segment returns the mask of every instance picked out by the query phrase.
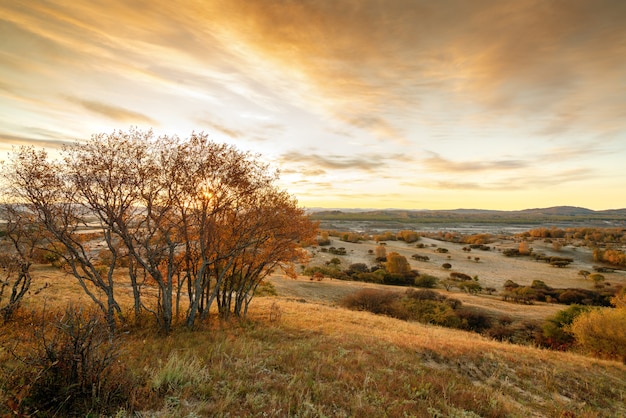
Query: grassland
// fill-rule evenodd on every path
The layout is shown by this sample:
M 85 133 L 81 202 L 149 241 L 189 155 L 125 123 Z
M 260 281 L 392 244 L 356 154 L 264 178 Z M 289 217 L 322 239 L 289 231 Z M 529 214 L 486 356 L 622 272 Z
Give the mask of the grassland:
M 162 335 L 150 319 L 123 324 L 116 344 L 117 358 L 105 375 L 102 397 L 77 409 L 40 410 L 25 395 L 48 366 L 20 362 L 42 353 L 37 317 L 52 317 L 68 305 L 90 307 L 90 302 L 72 277 L 51 266 L 35 266 L 35 281 L 16 321 L 0 327 L 0 415 L 64 416 L 76 412 L 76 416 L 95 415 L 158 417 L 201 416 L 230 416 L 365 417 L 380 416 L 455 417 L 602 417 L 626 416 L 626 365 L 592 358 L 572 352 L 566 353 L 494 341 L 474 333 L 403 321 L 339 307 L 340 299 L 363 288 L 380 288 L 402 292 L 404 288 L 330 279 L 315 282 L 302 275 L 295 279 L 276 274 L 268 280 L 278 295 L 255 298 L 246 320 L 223 321 L 214 316 L 191 331 L 179 324 L 170 335 Z M 525 258 L 506 258 L 501 251 L 518 244 L 513 239 L 499 238 L 489 251 L 464 252 L 461 244 L 421 238 L 422 248 L 399 241 L 388 241 L 386 249 L 406 256 L 414 270 L 444 278 L 450 273 L 440 265 L 450 261 L 454 270 L 478 277 L 481 284 L 499 289 L 510 279 L 525 285 L 540 279 L 550 286 L 593 288 L 593 283 L 577 274 L 580 269 L 591 269 L 593 262 L 589 248 L 568 246 L 556 250 L 540 239 L 532 243 L 534 250 L 574 258 L 574 262 L 567 268 L 557 268 Z M 497 294 L 470 295 L 457 291 L 437 290 L 495 317 L 506 315 L 517 321 L 540 321 L 563 309 L 563 305 L 538 302 L 530 306 L 506 302 Z M 374 241 L 351 243 L 334 240 L 332 244 L 346 248 L 339 267 L 359 262 L 372 265 Z M 121 287 L 116 296 L 127 312 L 131 312 L 131 289 Z M 310 265 L 325 265 L 334 255 L 318 250 L 314 250 Z M 626 273 L 619 271 L 605 274 L 612 285 L 626 284 Z M 414 252 L 429 256 L 428 263 L 410 259 Z
M 603 361 L 579 355 L 496 342 L 472 333 L 407 322 L 362 312 L 350 311 L 336 306 L 336 298 L 364 284 L 335 281 L 311 282 L 275 277 L 278 296 L 256 298 L 245 321 L 223 322 L 214 317 L 193 331 L 178 326 L 169 336 L 161 335 L 151 327 L 128 325 L 124 329 L 119 356 L 110 377 L 126 395 L 110 415 L 175 417 L 184 416 L 316 416 L 519 417 L 609 417 L 626 415 L 626 366 L 617 362 Z M 87 303 L 73 280 L 50 268 L 38 268 L 35 288 L 40 289 L 44 281 L 51 284 L 30 299 L 17 322 L 2 327 L 1 382 L 12 380 L 22 367 L 9 352 L 32 328 L 31 310 L 40 312 L 43 304 L 51 311 L 68 303 Z M 3 386 L 0 395 L 0 413 L 10 414 L 9 402 L 20 388 Z M 523 307 L 540 316 L 548 313 L 551 306 Z M 500 309 L 506 309 L 497 300 L 486 298 Z M 310 293 L 298 294 L 303 289 Z

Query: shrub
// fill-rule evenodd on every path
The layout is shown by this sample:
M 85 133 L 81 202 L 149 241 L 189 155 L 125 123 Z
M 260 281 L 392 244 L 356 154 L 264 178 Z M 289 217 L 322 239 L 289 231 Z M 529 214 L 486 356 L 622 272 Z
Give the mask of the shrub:
M 545 290 L 550 290 L 550 287 L 544 282 L 540 280 L 533 280 L 530 287 L 534 289 Z
M 620 360 L 626 364 L 626 309 L 616 309 L 608 308 L 606 309 L 596 309 L 579 315 L 573 322 L 568 330 L 573 334 L 576 339 L 577 344 L 583 350 L 593 355 L 603 358 Z
M 427 274 L 422 274 L 415 277 L 414 282 L 415 286 L 422 288 L 431 288 L 435 287 L 438 281 L 438 278 L 434 276 Z
M 487 329 L 491 327 L 492 324 L 489 316 L 479 310 L 465 307 L 463 307 L 456 312 L 461 321 L 461 328 L 467 330 L 478 332 L 482 332 Z
M 504 283 L 503 287 L 507 290 L 513 289 L 519 287 L 521 286 L 515 282 L 512 281 L 512 280 L 508 280 Z
M 470 281 L 463 281 L 458 284 L 457 287 L 462 290 L 470 294 L 476 294 L 482 291 L 482 286 L 478 283 L 472 280 L 468 280 Z
M 377 314 L 391 315 L 394 311 L 393 303 L 399 299 L 400 295 L 395 292 L 372 289 L 363 289 L 353 294 L 348 295 L 340 301 L 340 305 L 350 309 L 368 311 Z
M 87 312 L 69 305 L 64 312 L 54 315 L 49 319 L 44 316 L 41 320 L 33 320 L 36 324 L 32 331 L 32 335 L 25 335 L 14 349 L 9 349 L 17 357 L 21 359 L 24 367 L 14 372 L 15 381 L 4 382 L 20 396 L 14 396 L 17 400 L 11 408 L 15 415 L 34 413 L 42 415 L 52 414 L 65 416 L 71 414 L 83 415 L 94 412 L 111 413 L 126 402 L 134 384 L 123 364 L 116 361 L 119 355 L 121 343 L 110 332 L 109 326 L 100 313 L 95 311 Z
M 263 280 L 259 284 L 255 289 L 254 291 L 254 295 L 259 297 L 270 296 L 277 296 L 278 294 L 276 290 L 274 285 L 271 282 Z
M 312 276 L 319 272 L 322 276 L 326 277 L 330 277 L 343 280 L 348 278 L 346 274 L 338 269 L 324 266 L 312 266 L 314 267 L 309 267 L 304 270 L 303 275 L 308 276 Z
M 450 278 L 453 279 L 463 281 L 468 280 L 472 280 L 472 277 L 466 274 L 458 272 L 451 272 L 450 274 Z
M 459 328 L 461 324 L 461 320 L 456 315 L 453 308 L 444 302 L 435 300 L 410 298 L 408 297 L 401 300 L 398 304 L 400 309 L 396 311 L 394 316 L 400 319 L 413 320 L 423 323 L 428 323 L 453 328 Z
M 575 340 L 574 335 L 570 332 L 568 328 L 579 315 L 590 310 L 589 308 L 581 305 L 574 304 L 564 310 L 558 312 L 553 316 L 547 319 L 542 326 L 542 344 L 554 349 L 566 349 L 572 345 Z
M 368 266 L 364 263 L 355 263 L 351 264 L 346 272 L 349 274 L 370 272 L 370 270 Z

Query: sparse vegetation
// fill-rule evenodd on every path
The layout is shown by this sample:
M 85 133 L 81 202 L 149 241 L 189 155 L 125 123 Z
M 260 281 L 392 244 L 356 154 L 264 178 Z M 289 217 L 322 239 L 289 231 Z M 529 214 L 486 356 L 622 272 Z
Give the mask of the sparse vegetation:
M 369 416 L 413 414 L 420 416 L 600 416 L 624 413 L 624 368 L 616 363 L 605 363 L 572 354 L 540 351 L 527 347 L 500 344 L 493 340 L 584 352 L 602 358 L 624 361 L 620 324 L 626 322 L 619 308 L 594 309 L 577 304 L 623 306 L 624 294 L 597 277 L 612 278 L 617 266 L 594 266 L 595 273 L 572 273 L 572 281 L 589 277 L 588 288 L 552 288 L 548 272 L 524 286 L 509 280 L 500 295 L 488 298 L 497 288 L 483 284 L 485 269 L 497 253 L 512 249 L 521 256 L 519 242 L 528 242 L 527 258 L 508 261 L 528 263 L 533 259 L 563 268 L 575 260 L 545 255 L 530 248 L 534 235 L 519 235 L 502 246 L 502 238 L 489 234 L 433 233 L 449 243 L 446 248 L 434 246 L 428 238 L 417 246 L 429 255 L 410 254 L 421 234 L 409 229 L 379 234 L 375 253 L 370 234 L 329 230 L 301 241 L 316 263 L 302 262 L 298 270 L 312 277 L 306 287 L 322 290 L 335 283 L 371 287 L 343 299 L 342 305 L 395 318 L 379 318 L 366 313 L 309 303 L 304 298 L 284 299 L 270 280 L 259 280 L 252 293 L 257 297 L 270 296 L 251 306 L 249 319 L 212 321 L 236 294 L 243 267 L 252 268 L 262 246 L 234 261 L 226 276 L 231 286 L 212 306 L 203 294 L 204 320 L 196 323 L 193 331 L 182 327 L 191 302 L 181 300 L 191 283 L 180 268 L 172 277 L 177 302 L 172 308 L 172 326 L 167 337 L 160 332 L 162 322 L 150 324 L 149 315 L 159 315 L 159 286 L 119 241 L 108 241 L 104 233 L 76 233 L 76 243 L 88 248 L 104 242 L 89 254 L 99 261 L 94 270 L 104 278 L 110 272 L 115 285 L 114 297 L 121 311 L 112 330 L 104 311 L 86 312 L 90 299 L 58 316 L 50 314 L 33 329 L 47 330 L 28 337 L 21 331 L 34 322 L 25 312 L 37 302 L 23 299 L 0 332 L 0 414 L 65 415 L 69 412 L 123 416 L 150 414 L 169 416 L 220 415 L 290 415 Z M 71 269 L 60 240 L 47 240 L 29 255 L 31 262 L 51 261 L 58 268 Z M 556 315 L 533 319 L 509 313 L 500 298 L 537 305 L 527 308 L 555 312 L 545 301 L 573 304 Z M 549 229 L 549 242 L 535 242 L 534 247 L 572 254 L 571 232 Z M 132 284 L 123 298 L 118 283 L 124 283 L 135 274 L 144 304 L 150 289 L 156 298 L 134 314 L 135 322 L 126 321 L 136 301 Z M 454 271 L 442 281 L 432 274 L 453 266 L 442 262 L 454 258 L 457 269 L 475 269 L 471 275 Z M 476 257 L 457 257 L 462 252 L 474 254 L 474 250 L 495 251 Z M 409 289 L 380 290 L 378 284 L 403 285 Z M 448 330 L 438 326 L 472 331 L 489 338 Z M 366 285 L 328 280 L 323 278 L 370 282 Z M 344 247 L 332 247 L 330 237 L 346 243 Z M 29 365 L 17 363 L 11 353 L 30 361 Z M 35 281 L 34 292 L 51 291 Z M 70 371 L 71 378 L 60 377 L 58 368 Z M 284 273 L 296 278 L 295 269 L 285 268 Z M 508 304 L 516 312 L 527 309 Z M 434 289 L 438 284 L 453 293 Z M 472 300 L 489 301 L 477 306 Z M 48 373 L 57 376 L 52 384 Z M 609 263 L 605 257 L 596 262 Z

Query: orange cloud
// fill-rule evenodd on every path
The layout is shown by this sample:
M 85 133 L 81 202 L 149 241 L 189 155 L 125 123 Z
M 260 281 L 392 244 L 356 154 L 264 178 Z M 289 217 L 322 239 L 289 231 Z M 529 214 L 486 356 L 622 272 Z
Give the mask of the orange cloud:
M 434 101 L 444 100 L 448 111 L 470 104 L 478 104 L 496 120 L 514 114 L 526 117 L 546 117 L 546 132 L 554 131 L 557 122 L 562 130 L 581 128 L 594 132 L 612 132 L 615 128 L 615 120 L 626 110 L 626 96 L 613 86 L 623 85 L 626 71 L 626 45 L 623 41 L 625 35 L 626 5 L 623 1 L 600 1 L 572 0 L 565 5 L 558 1 L 455 1 L 442 3 L 407 1 L 382 2 L 371 0 L 332 2 L 306 1 L 234 1 L 218 3 L 218 24 L 227 27 L 233 38 L 279 66 L 297 74 L 296 78 L 306 84 L 302 90 L 335 116 L 360 128 L 370 128 L 359 122 L 385 113 L 388 109 L 425 119 Z M 387 137 L 398 137 L 398 126 L 383 133 Z M 385 125 L 393 127 L 395 123 L 386 119 Z
M 81 106 L 85 109 L 93 113 L 101 115 L 116 121 L 128 123 L 143 123 L 155 126 L 159 124 L 156 121 L 141 113 L 126 109 L 121 107 L 109 105 L 98 101 L 93 101 L 70 97 L 67 99 Z

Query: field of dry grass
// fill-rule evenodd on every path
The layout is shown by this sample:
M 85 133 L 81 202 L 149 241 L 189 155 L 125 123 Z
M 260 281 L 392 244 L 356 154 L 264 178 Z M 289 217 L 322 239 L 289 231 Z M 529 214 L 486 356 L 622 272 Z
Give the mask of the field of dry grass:
M 126 327 L 113 379 L 127 386 L 127 400 L 117 408 L 116 416 L 289 416 L 310 417 L 316 416 L 543 417 L 605 417 L 626 416 L 626 366 L 617 362 L 603 361 L 579 355 L 497 342 L 473 333 L 403 321 L 337 307 L 339 299 L 364 287 L 377 287 L 381 285 L 325 279 L 319 282 L 303 277 L 291 279 L 276 275 L 270 279 L 279 296 L 255 298 L 246 321 L 223 322 L 214 317 L 191 332 L 179 326 L 167 337 L 150 327 Z M 496 251 L 479 253 L 481 261 L 465 261 L 460 246 L 436 242 L 450 250 L 452 269 L 493 281 L 495 287 L 508 277 L 525 284 L 539 278 L 552 286 L 592 287 L 575 273 L 588 265 L 585 251 L 577 249 L 581 256 L 572 267 L 558 269 L 528 260 L 510 260 Z M 49 285 L 27 300 L 19 323 L 5 325 L 1 330 L 0 359 L 0 380 L 20 369 L 7 349 L 30 331 L 27 311 L 62 308 L 68 303 L 83 304 L 90 303 L 72 278 L 51 267 L 37 266 L 34 290 Z M 502 302 L 498 296 L 454 294 L 466 304 L 521 318 L 543 319 L 564 306 L 539 303 L 531 306 Z M 443 277 L 448 274 L 439 267 L 448 258 L 428 248 L 421 250 L 404 243 L 389 243 L 388 250 L 403 254 L 426 253 L 432 260 L 427 263 L 410 262 L 420 271 Z M 368 244 L 340 244 L 349 250 L 341 265 L 368 260 Z M 13 389 L 0 384 L 0 415 L 12 412 L 7 407 Z M 130 290 L 121 289 L 120 300 L 130 312 Z M 318 253 L 313 260 L 318 264 L 331 255 Z M 616 282 L 624 279 L 615 272 L 609 280 Z

